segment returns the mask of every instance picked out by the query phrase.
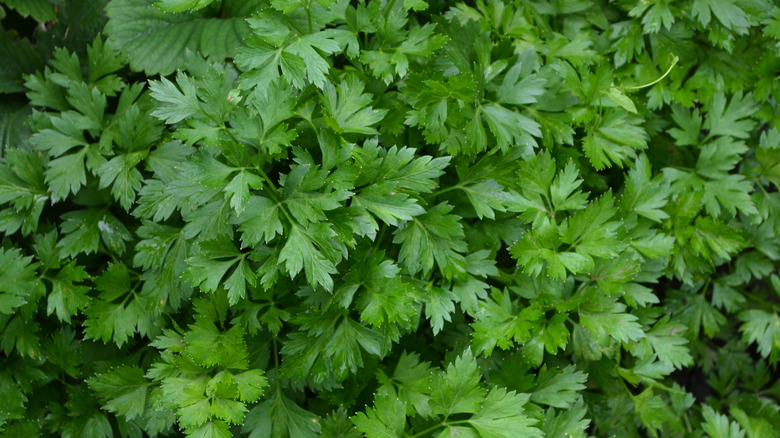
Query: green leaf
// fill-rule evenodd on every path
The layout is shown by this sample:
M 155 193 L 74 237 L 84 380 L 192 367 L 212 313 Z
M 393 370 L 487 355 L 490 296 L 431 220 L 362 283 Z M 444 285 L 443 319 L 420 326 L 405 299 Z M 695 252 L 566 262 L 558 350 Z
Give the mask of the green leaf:
M 155 6 L 167 12 L 182 12 L 190 10 L 195 10 L 203 8 L 209 5 L 214 0 L 160 0 L 155 3 Z
M 753 343 L 757 343 L 759 353 L 764 357 L 770 357 L 770 360 L 775 360 L 780 354 L 780 317 L 775 313 L 755 309 L 757 310 L 747 310 L 739 313 L 738 318 L 742 323 L 740 330 L 743 334 L 743 338 L 746 342 Z
M 78 284 L 89 278 L 83 266 L 77 265 L 75 261 L 71 261 L 60 270 L 52 281 L 52 289 L 48 296 L 47 305 L 47 314 L 52 315 L 54 312 L 59 320 L 65 322 L 70 322 L 72 316 L 76 314 L 79 310 L 84 310 L 90 302 L 90 298 L 86 293 L 90 291 L 90 287 L 82 284 Z
M 242 233 L 241 238 L 243 244 L 248 247 L 252 247 L 261 242 L 269 243 L 275 236 L 283 233 L 283 229 L 282 224 L 279 218 L 279 205 L 265 197 L 250 195 L 249 199 L 244 210 L 235 218 L 234 223 L 239 225 L 238 230 Z
M 706 26 L 710 23 L 711 17 L 711 12 L 727 29 L 731 29 L 739 33 L 746 33 L 749 25 L 747 17 L 744 11 L 732 0 L 694 0 L 691 11 L 693 16 L 700 22 L 702 26 Z
M 620 199 L 620 206 L 625 209 L 631 210 L 642 216 L 657 222 L 670 217 L 663 209 L 667 202 L 667 198 L 670 193 L 669 184 L 660 178 L 651 179 L 651 172 L 650 163 L 646 155 L 641 154 L 635 162 L 635 166 L 628 173 L 628 177 L 625 184 L 625 190 Z
M 640 126 L 641 119 L 629 116 L 626 112 L 611 110 L 604 116 L 602 120 L 589 130 L 583 141 L 583 150 L 596 170 L 601 170 L 614 164 L 621 167 L 628 161 L 636 158 L 636 150 L 646 149 L 648 136 L 644 129 Z
M 633 398 L 634 404 L 634 409 L 643 425 L 650 430 L 653 435 L 657 437 L 657 432 L 669 429 L 673 429 L 682 430 L 681 420 L 670 409 L 662 397 L 653 394 L 653 388 L 648 388 L 637 396 Z
M 610 87 L 605 94 L 610 97 L 613 101 L 619 105 L 624 109 L 630 113 L 637 114 L 637 109 L 633 101 L 621 90 L 615 87 Z
M 337 327 L 325 348 L 325 354 L 330 357 L 336 363 L 341 364 L 342 369 L 341 373 L 347 370 L 355 373 L 363 364 L 362 356 L 360 346 L 370 354 L 379 355 L 381 350 L 382 337 L 376 332 L 362 324 L 348 318 L 346 319 Z
M 106 96 L 95 87 L 92 87 L 82 82 L 68 84 L 67 99 L 71 106 L 86 118 L 81 120 L 82 125 L 81 129 L 88 128 L 101 128 L 105 114 L 107 103 Z
M 204 242 L 200 244 L 200 251 L 196 251 L 193 256 L 185 260 L 189 267 L 183 278 L 194 286 L 198 286 L 206 292 L 216 292 L 221 285 L 227 290 L 230 303 L 234 304 L 246 297 L 247 284 L 256 286 L 256 277 L 246 259 L 246 254 L 241 253 L 228 239 L 218 239 Z
M 738 210 L 744 214 L 748 215 L 752 215 L 758 212 L 750 196 L 754 190 L 753 184 L 741 175 L 729 175 L 718 180 L 705 182 L 702 201 L 708 214 L 716 217 L 720 215 L 722 206 L 732 217 L 736 215 Z
M 155 7 L 148 0 L 118 0 L 107 3 L 106 10 L 109 20 L 105 29 L 111 43 L 121 51 L 128 58 L 131 68 L 137 71 L 143 70 L 150 75 L 158 74 L 167 75 L 177 69 L 186 67 L 192 52 L 197 53 L 217 61 L 236 54 L 243 38 L 249 36 L 250 30 L 244 20 L 249 14 L 239 16 L 215 17 L 206 12 L 167 13 Z M 258 2 L 252 1 L 247 9 L 252 10 L 258 6 Z M 225 8 L 229 11 L 236 8 Z
M 742 90 L 734 94 L 727 107 L 725 94 L 720 93 L 716 93 L 713 98 L 707 113 L 707 117 L 704 123 L 703 128 L 709 130 L 709 136 L 729 136 L 742 139 L 749 137 L 749 133 L 755 125 L 754 121 L 748 118 L 757 111 L 751 93 L 744 95 Z M 719 0 L 724 1 L 728 2 L 728 0 Z
M 102 93 L 108 96 L 114 96 L 125 85 L 122 80 L 115 73 L 125 66 L 120 57 L 119 53 L 113 45 L 108 42 L 104 42 L 102 36 L 98 34 L 93 41 L 87 48 L 87 58 L 89 65 L 89 69 L 87 77 L 87 83 L 94 86 Z M 127 88 L 122 92 L 135 92 L 141 85 L 136 83 Z
M 28 235 L 37 229 L 41 214 L 48 198 L 43 172 L 43 157 L 35 153 L 17 149 L 5 150 L 4 163 L 0 163 L 0 203 L 11 203 L 11 207 L 3 212 L 3 216 L 13 213 L 11 218 L 5 217 L 0 223 L 0 229 L 10 235 L 20 229 L 23 235 Z
M 0 93 L 13 93 L 26 91 L 24 84 L 24 75 L 33 73 L 42 68 L 40 56 L 36 51 L 35 48 L 28 39 L 19 37 L 15 32 L 11 31 L 7 32 L 3 31 L 0 34 L 0 56 L 8 61 L 3 64 L 0 68 Z M 13 132 L 6 132 L 6 127 L 0 130 L 3 139 Z M 45 2 L 45 0 L 39 0 L 30 2 L 24 2 L 17 6 L 39 2 Z M 8 113 L 7 109 L 3 108 L 2 113 Z M 7 142 L 0 140 L 0 145 Z M 10 104 L 13 102 L 6 102 Z
M 333 262 L 324 255 L 322 251 L 328 239 L 333 235 L 329 227 L 312 227 L 308 230 L 304 230 L 298 226 L 293 226 L 290 231 L 287 242 L 282 249 L 279 255 L 279 261 L 284 264 L 289 275 L 293 277 L 304 269 L 306 279 L 310 284 L 323 286 L 328 291 L 333 289 L 333 282 L 332 275 L 338 272 Z
M 675 143 L 679 146 L 699 145 L 703 120 L 698 109 L 690 110 L 679 105 L 672 105 L 672 119 L 676 122 L 679 127 L 674 127 L 669 130 L 669 134 L 675 139 Z
M 278 80 L 272 82 L 267 88 L 256 88 L 248 97 L 248 103 L 255 109 L 262 119 L 264 132 L 268 133 L 273 128 L 294 115 L 293 110 L 297 104 L 293 90 L 286 86 L 283 81 Z
M 708 405 L 704 405 L 702 415 L 704 419 L 702 426 L 703 431 L 713 438 L 742 438 L 745 436 L 745 432 L 739 425 L 735 420 L 730 422 L 727 416 L 716 412 Z
M 569 161 L 562 172 L 558 173 L 550 186 L 550 194 L 552 203 L 556 211 L 569 210 L 580 210 L 585 206 L 587 199 L 587 194 L 583 193 L 578 189 L 583 181 L 579 176 L 577 169 L 572 161 Z
M 425 306 L 425 316 L 430 320 L 434 336 L 438 334 L 444 326 L 444 321 L 451 322 L 451 316 L 455 310 L 454 302 L 457 298 L 453 292 L 441 288 L 431 287 L 428 291 L 424 298 Z
M 465 438 L 543 436 L 695 437 L 727 435 L 774 438 L 780 426 L 775 364 L 779 358 L 780 144 L 779 82 L 780 8 L 766 0 L 487 1 L 483 2 L 268 0 L 0 0 L 0 231 L 0 436 L 16 437 L 192 436 Z M 43 4 L 47 13 L 23 16 Z
M 696 219 L 694 235 L 691 238 L 691 244 L 692 250 L 708 259 L 712 259 L 716 256 L 728 260 L 731 256 L 744 247 L 745 243 L 744 239 L 739 231 L 724 224 L 707 217 L 700 217 Z
M 65 94 L 61 87 L 49 80 L 39 72 L 25 76 L 24 86 L 28 89 L 27 94 L 31 105 L 45 107 L 61 111 L 69 110 L 69 106 L 65 98 Z
M 232 437 L 230 430 L 229 425 L 221 421 L 210 421 L 197 428 L 188 429 L 188 437 L 201 438 L 228 438 Z
M 143 158 L 145 151 L 116 156 L 107 162 L 96 171 L 100 176 L 100 188 L 105 188 L 111 185 L 111 194 L 120 204 L 125 210 L 129 210 L 136 199 L 136 194 L 142 187 L 142 175 L 136 166 Z
M 728 137 L 721 137 L 716 140 L 709 143 L 702 147 L 696 166 L 696 170 L 698 174 L 714 179 L 718 179 L 726 177 L 729 173 L 742 158 L 742 156 L 748 149 L 744 142 L 740 141 L 736 141 Z
M 737 407 L 732 407 L 730 410 L 730 414 L 734 417 L 745 430 L 749 436 L 768 438 L 776 434 L 776 429 L 772 427 L 767 419 L 759 417 L 750 417 L 741 409 Z
M 420 27 L 412 26 L 408 34 L 398 47 L 396 53 L 391 57 L 391 62 L 396 65 L 396 73 L 400 76 L 405 76 L 407 72 L 408 62 L 408 56 L 417 56 L 426 57 L 431 55 L 439 49 L 447 42 L 448 38 L 442 35 L 434 34 L 435 26 L 431 23 L 427 23 Z M 416 11 L 418 7 L 423 7 L 424 0 L 414 0 L 414 5 Z
M 98 375 L 87 380 L 88 384 L 97 397 L 106 401 L 104 406 L 106 410 L 115 414 L 124 416 L 127 420 L 131 420 L 142 415 L 146 409 L 148 390 L 151 383 L 144 378 L 143 370 L 133 366 L 124 366 L 113 369 L 109 372 Z
M 279 80 L 281 70 L 287 82 L 291 82 L 298 87 L 304 87 L 306 65 L 300 57 L 287 51 L 279 50 L 267 42 L 259 38 L 253 38 L 247 42 L 248 47 L 239 49 L 236 58 L 236 63 L 239 67 L 248 72 L 243 75 L 241 82 L 241 88 L 252 88 L 261 89 L 266 87 L 270 84 Z M 249 22 L 257 28 L 257 22 Z
M 7 250 L 0 247 L 0 313 L 8 315 L 14 314 L 15 309 L 27 303 L 32 296 L 39 282 L 36 271 L 37 264 L 32 262 L 32 257 L 23 257 L 21 252 L 17 249 L 13 249 Z
M 637 320 L 639 319 L 633 314 L 625 313 L 625 305 L 618 303 L 613 303 L 610 308 L 598 312 L 580 311 L 580 320 L 582 324 L 600 343 L 605 344 L 608 336 L 620 342 L 625 343 L 639 340 L 645 337 L 645 334 Z
M 408 10 L 412 9 L 416 11 L 422 11 L 426 9 L 427 9 L 428 5 L 426 1 L 424 0 L 404 0 L 404 8 Z
M 358 266 L 359 270 L 354 271 L 355 275 L 354 282 L 351 281 L 335 292 L 337 296 L 362 286 L 362 290 L 357 302 L 357 308 L 361 311 L 359 319 L 379 328 L 388 323 L 407 323 L 417 316 L 419 309 L 415 302 L 417 292 L 413 286 L 401 280 L 399 275 L 400 271 L 399 267 L 385 258 L 383 252 L 372 252 L 363 265 Z
M 698 334 L 702 327 L 706 336 L 711 337 L 715 335 L 727 321 L 723 314 L 714 308 L 709 302 L 704 295 L 699 294 L 689 300 L 681 315 L 681 320 L 693 333 Z
M 616 256 L 623 246 L 616 238 L 616 232 L 620 224 L 610 220 L 617 212 L 614 208 L 614 199 L 609 191 L 598 199 L 592 202 L 583 210 L 576 213 L 563 223 L 558 231 L 562 242 L 572 245 L 578 255 L 588 258 L 587 264 L 591 264 L 590 258 L 594 257 L 603 258 L 612 258 Z M 570 270 L 575 271 L 567 266 Z
M 233 178 L 224 188 L 225 193 L 230 196 L 230 206 L 239 214 L 244 211 L 250 199 L 250 189 L 259 189 L 263 187 L 263 179 L 259 176 L 253 173 L 241 170 Z
M 576 402 L 579 397 L 578 391 L 585 389 L 585 385 L 587 378 L 587 374 L 577 370 L 573 366 L 569 366 L 559 371 L 555 371 L 549 370 L 541 372 L 537 378 L 535 390 L 531 393 L 530 398 L 532 402 L 562 409 L 568 409 Z
M 396 226 L 403 221 L 409 221 L 414 217 L 425 213 L 425 211 L 416 201 L 416 199 L 411 197 L 405 193 L 395 191 L 395 184 L 386 184 L 379 185 L 372 185 L 365 188 L 352 198 L 352 205 L 364 208 L 388 225 Z
M 181 425 L 190 430 L 194 430 L 197 433 L 202 434 L 207 431 L 211 431 L 214 424 L 210 419 L 210 405 L 209 401 L 201 392 L 191 388 L 189 391 L 184 390 L 187 398 L 177 411 L 178 420 Z M 185 383 L 180 381 L 171 382 L 181 385 Z
M 190 326 L 184 338 L 185 351 L 194 362 L 205 367 L 220 365 L 226 369 L 244 369 L 248 367 L 246 346 L 243 337 L 243 329 L 239 326 L 234 326 L 226 331 L 220 331 L 212 321 L 199 316 L 194 324 Z M 213 351 L 220 351 L 218 355 Z
M 104 342 L 114 341 L 120 348 L 132 336 L 138 331 L 146 332 L 153 329 L 152 324 L 154 320 L 150 321 L 149 316 L 146 312 L 146 307 L 137 300 L 131 300 L 127 306 L 121 303 L 116 304 L 103 301 L 93 302 L 85 312 L 88 318 L 85 324 L 85 332 L 88 338 L 98 339 Z
M 328 116 L 325 120 L 327 125 L 337 133 L 355 133 L 369 135 L 379 134 L 377 130 L 371 127 L 383 119 L 389 110 L 376 110 L 370 106 L 373 95 L 363 93 L 365 85 L 354 75 L 348 75 L 345 80 L 339 83 L 338 87 L 334 87 L 330 82 L 326 82 L 323 87 L 322 102 Z
M 163 77 L 158 81 L 149 81 L 149 87 L 151 91 L 151 96 L 161 104 L 156 108 L 152 114 L 168 124 L 176 123 L 194 116 L 198 115 L 202 112 L 195 85 L 190 77 L 183 72 L 179 71 L 176 76 L 176 84 Z
M 47 22 L 56 19 L 55 6 L 50 2 L 46 0 L 4 0 L 3 3 L 8 7 L 15 10 L 24 17 L 30 16 L 38 22 Z
M 490 130 L 496 138 L 499 148 L 505 151 L 509 149 L 511 145 L 518 144 L 530 147 L 536 146 L 536 140 L 532 137 L 541 137 L 540 124 L 526 116 L 497 104 L 490 104 L 481 108 L 481 112 L 484 116 Z
M 592 269 L 593 263 L 588 256 L 568 251 L 558 252 L 558 247 L 560 243 L 557 226 L 553 223 L 547 222 L 546 218 L 544 223 L 534 230 L 523 235 L 521 240 L 514 243 L 510 248 L 511 255 L 516 258 L 526 274 L 537 276 L 546 269 L 546 275 L 555 279 L 565 279 L 567 270 L 573 273 L 587 272 Z
M 478 431 L 481 437 L 488 438 L 533 437 L 540 437 L 545 436 L 540 430 L 532 426 L 538 421 L 523 414 L 522 406 L 528 402 L 528 394 L 517 394 L 513 391 L 508 392 L 503 388 L 493 388 L 486 396 L 481 409 L 467 422 Z
M 756 149 L 756 158 L 760 164 L 762 176 L 774 183 L 776 187 L 780 187 L 780 151 L 776 148 L 766 148 L 762 147 Z M 764 138 L 765 134 L 762 134 L 762 139 Z M 778 132 L 776 129 L 774 132 Z M 779 134 L 775 134 L 776 137 Z
M 458 187 L 465 192 L 479 219 L 486 217 L 490 219 L 494 219 L 495 215 L 494 211 L 502 212 L 506 211 L 505 204 L 511 204 L 510 199 L 511 195 L 504 191 L 504 187 L 492 180 L 484 180 L 471 185 Z
M 62 215 L 61 231 L 64 236 L 57 244 L 61 257 L 72 257 L 81 253 L 88 254 L 96 252 L 101 241 L 111 251 L 120 255 L 126 250 L 126 242 L 131 240 L 132 236 L 123 224 L 115 216 L 103 209 L 90 208 L 85 210 L 75 210 Z
M 399 255 L 399 262 L 412 274 L 422 271 L 424 275 L 428 275 L 432 270 L 435 262 L 442 274 L 447 278 L 451 278 L 464 270 L 465 260 L 462 254 L 467 250 L 466 243 L 462 240 L 463 234 L 462 227 L 458 221 L 459 217 L 451 214 L 452 207 L 445 203 L 440 203 L 427 211 L 424 215 L 418 216 L 398 229 L 393 241 L 395 243 L 401 243 L 401 249 Z
M 688 341 L 683 335 L 687 329 L 684 325 L 670 321 L 670 317 L 666 315 L 658 321 L 646 335 L 647 340 L 655 352 L 660 362 L 671 365 L 679 370 L 692 364 L 693 359 L 686 345 Z
M 138 251 L 134 258 L 134 266 L 145 268 L 143 292 L 148 294 L 161 304 L 170 304 L 174 309 L 178 309 L 183 299 L 190 296 L 192 289 L 181 277 L 187 267 L 186 260 L 190 247 L 183 234 L 183 229 L 158 225 L 151 222 L 145 222 L 137 231 L 139 238 L 143 239 L 137 245 Z
M 248 72 L 243 75 L 241 84 L 242 88 L 263 88 L 279 78 L 281 69 L 282 76 L 287 82 L 300 89 L 304 88 L 306 80 L 322 90 L 326 83 L 326 75 L 330 69 L 330 65 L 323 57 L 341 51 L 340 45 L 335 38 L 338 34 L 334 28 L 307 34 L 301 34 L 289 28 L 281 13 L 266 10 L 247 20 L 255 35 L 245 41 L 246 46 L 239 49 L 236 58 L 237 66 Z
M 412 148 L 393 146 L 389 149 L 379 148 L 377 142 L 366 142 L 362 149 L 357 148 L 352 151 L 355 162 L 362 170 L 354 185 L 359 187 L 374 181 L 383 187 L 387 184 L 392 186 L 397 192 L 401 190 L 409 190 L 421 193 L 430 193 L 438 186 L 434 180 L 440 177 L 444 172 L 451 159 L 450 157 L 439 157 L 435 158 L 429 155 L 416 155 L 417 151 Z
M 481 375 L 471 351 L 468 349 L 447 366 L 446 371 L 434 376 L 432 382 L 432 391 L 429 403 L 433 414 L 449 416 L 453 414 L 466 413 L 477 413 L 485 396 L 484 390 L 479 387 Z
M 366 413 L 360 412 L 351 418 L 358 430 L 364 433 L 367 438 L 395 438 L 403 436 L 406 422 L 406 407 L 405 403 L 389 394 L 383 393 L 379 393 L 375 398 L 374 403 L 374 407 L 367 409 Z
M 263 375 L 263 371 L 259 369 L 251 369 L 242 373 L 234 375 L 233 379 L 237 386 L 239 400 L 243 402 L 256 402 L 263 394 L 264 388 L 268 386 L 268 379 Z
M 546 436 L 562 436 L 572 438 L 584 438 L 587 436 L 586 431 L 591 421 L 585 418 L 587 411 L 586 405 L 581 398 L 577 402 L 572 408 L 558 412 L 551 408 L 547 409 L 544 420 L 540 427 Z
M 499 103 L 518 105 L 523 105 L 537 102 L 537 97 L 543 95 L 545 90 L 546 79 L 539 77 L 535 74 L 529 74 L 528 62 L 520 61 L 507 71 L 501 85 L 496 92 Z
M 327 217 L 324 212 L 334 210 L 342 206 L 341 202 L 348 198 L 353 193 L 346 190 L 341 183 L 329 177 L 329 172 L 308 164 L 294 166 L 290 173 L 284 178 L 281 193 L 285 206 L 296 221 L 303 226 L 307 226 L 311 223 L 325 221 Z
M 180 166 L 196 151 L 193 147 L 185 145 L 178 141 L 171 141 L 157 145 L 155 149 L 150 152 L 144 163 L 154 172 L 155 176 L 166 183 L 176 180 L 180 175 Z M 145 184 L 150 185 L 154 180 L 147 180 Z
M 670 30 L 675 20 L 674 16 L 669 6 L 666 2 L 656 2 L 652 3 L 638 3 L 633 9 L 629 11 L 629 16 L 636 17 L 645 13 L 641 21 L 643 25 L 644 33 L 658 33 L 663 26 L 667 31 Z
M 407 354 L 404 350 L 399 358 L 392 375 L 388 376 L 382 372 L 378 372 L 378 379 L 382 385 L 379 393 L 386 392 L 391 395 L 395 395 L 406 407 L 406 415 L 418 414 L 424 417 L 430 417 L 432 413 L 428 402 L 430 398 L 431 388 L 430 384 L 433 370 L 428 362 L 420 362 L 419 355 L 412 353 Z
M 50 190 L 52 201 L 55 202 L 65 199 L 71 193 L 76 194 L 86 183 L 86 174 L 84 164 L 84 159 L 88 151 L 86 147 L 72 154 L 62 156 L 48 163 L 48 168 L 45 173 L 46 178 L 46 182 Z
M 158 333 L 157 325 L 161 323 L 155 314 L 146 311 L 152 307 L 148 296 L 139 294 L 132 288 L 129 269 L 125 265 L 112 263 L 102 274 L 94 280 L 95 287 L 100 293 L 98 298 L 93 300 L 85 312 L 87 319 L 84 323 L 86 337 L 107 342 L 112 341 L 120 347 L 137 332 L 144 336 L 152 336 Z
M 273 154 L 281 152 L 283 146 L 289 146 L 291 141 L 297 137 L 297 131 L 293 129 L 288 130 L 288 125 L 282 122 L 292 117 L 296 102 L 293 94 L 293 90 L 286 86 L 286 82 L 276 79 L 263 88 L 255 88 L 247 97 L 246 103 L 262 118 L 262 126 L 258 125 L 253 113 L 249 112 L 245 113 L 238 111 L 233 113 L 230 120 L 231 126 L 236 129 L 236 135 L 243 140 L 263 147 Z M 239 105 L 236 109 L 242 109 Z
M 212 399 L 210 410 L 210 414 L 214 417 L 224 420 L 228 423 L 233 424 L 239 424 L 243 422 L 244 414 L 248 411 L 243 403 L 237 401 L 218 398 Z
M 249 438 L 269 438 L 283 436 L 306 438 L 316 438 L 321 429 L 320 419 L 310 412 L 305 410 L 292 401 L 277 390 L 267 400 L 255 407 L 247 413 L 242 431 L 249 434 Z
M 400 29 L 398 25 L 402 19 L 399 15 L 393 14 L 380 32 L 384 33 L 393 34 L 392 39 L 388 38 L 384 43 L 385 47 L 371 50 L 361 50 L 360 61 L 369 67 L 374 77 L 381 79 L 387 84 L 392 82 L 394 75 L 405 77 L 409 70 L 409 64 L 416 56 L 425 57 L 432 55 L 445 44 L 448 37 L 434 33 L 436 26 L 432 23 L 428 23 L 420 27 L 414 25 L 406 35 L 404 29 Z M 405 9 L 413 8 L 417 10 L 427 9 L 428 5 L 424 0 L 404 0 Z M 396 47 L 386 47 L 391 45 Z
M 568 344 L 570 332 L 566 324 L 567 314 L 563 313 L 558 313 L 547 320 L 546 328 L 543 329 L 541 334 L 544 342 L 544 346 L 546 351 L 551 354 L 555 354 L 559 349 L 564 350 Z
M 512 303 L 510 293 L 501 291 L 493 288 L 491 299 L 479 303 L 479 309 L 476 313 L 476 319 L 472 326 L 474 330 L 473 337 L 473 344 L 477 353 L 484 353 L 489 356 L 496 346 L 504 350 L 514 347 L 515 343 L 523 344 L 528 342 L 535 327 L 535 322 L 543 315 L 539 308 L 530 306 L 518 311 Z

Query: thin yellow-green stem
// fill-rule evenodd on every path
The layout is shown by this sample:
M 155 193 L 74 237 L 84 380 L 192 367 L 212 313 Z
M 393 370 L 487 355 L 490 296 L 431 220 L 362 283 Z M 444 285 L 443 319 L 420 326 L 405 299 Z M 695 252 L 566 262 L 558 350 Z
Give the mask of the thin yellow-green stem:
M 675 55 L 671 64 L 667 70 L 662 76 L 651 82 L 642 85 L 634 86 L 630 86 L 622 87 L 626 90 L 637 90 L 648 87 L 654 85 L 664 79 L 672 70 L 679 60 L 680 59 Z

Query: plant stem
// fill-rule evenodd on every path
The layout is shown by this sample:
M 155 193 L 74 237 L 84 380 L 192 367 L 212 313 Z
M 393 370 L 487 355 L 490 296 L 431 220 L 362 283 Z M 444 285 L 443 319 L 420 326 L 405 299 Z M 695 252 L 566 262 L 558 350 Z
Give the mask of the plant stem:
M 622 87 L 626 90 L 637 90 L 648 87 L 654 85 L 664 79 L 668 75 L 679 60 L 678 56 L 674 56 L 672 63 L 667 70 L 663 75 L 652 82 L 637 86 L 632 86 Z
M 416 438 L 421 437 L 425 435 L 438 429 L 446 427 L 450 425 L 455 425 L 468 423 L 468 420 L 461 420 L 449 422 L 445 420 L 440 423 L 430 427 L 422 431 L 411 436 L 410 438 Z
M 458 184 L 441 189 L 431 194 L 431 196 L 436 197 L 440 195 L 454 190 L 461 189 L 461 183 L 458 183 Z

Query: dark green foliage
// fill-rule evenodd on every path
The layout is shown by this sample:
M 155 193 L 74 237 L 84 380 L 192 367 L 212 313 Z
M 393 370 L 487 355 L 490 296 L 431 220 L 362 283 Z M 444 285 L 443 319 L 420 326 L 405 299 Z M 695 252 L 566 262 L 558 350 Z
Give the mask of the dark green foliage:
M 0 59 L 0 129 L 0 436 L 126 437 L 159 436 L 226 437 L 583 437 L 587 436 L 780 437 L 780 276 L 780 111 L 780 7 L 766 0 L 602 1 L 485 1 L 460 3 L 380 0 L 203 0 L 1 1 Z

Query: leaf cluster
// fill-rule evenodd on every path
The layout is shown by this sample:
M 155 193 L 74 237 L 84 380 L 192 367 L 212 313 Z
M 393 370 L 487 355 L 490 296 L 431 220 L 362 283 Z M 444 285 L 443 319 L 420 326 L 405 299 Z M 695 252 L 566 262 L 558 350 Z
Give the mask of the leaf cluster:
M 779 436 L 780 432 L 780 242 L 780 82 L 780 7 L 767 0 L 599 1 L 488 1 L 452 3 L 435 0 L 115 0 L 99 1 L 0 0 L 0 58 L 14 60 L 0 66 L 0 351 L 0 437 L 57 435 L 67 437 L 392 437 Z

